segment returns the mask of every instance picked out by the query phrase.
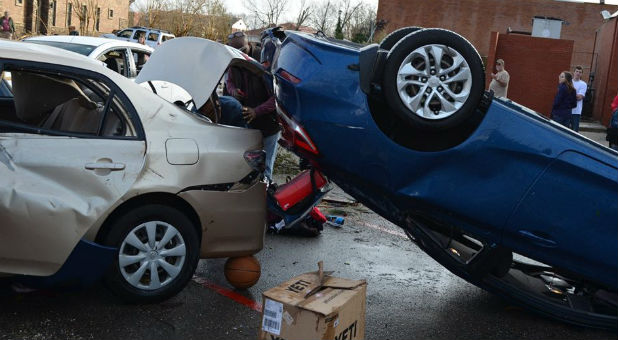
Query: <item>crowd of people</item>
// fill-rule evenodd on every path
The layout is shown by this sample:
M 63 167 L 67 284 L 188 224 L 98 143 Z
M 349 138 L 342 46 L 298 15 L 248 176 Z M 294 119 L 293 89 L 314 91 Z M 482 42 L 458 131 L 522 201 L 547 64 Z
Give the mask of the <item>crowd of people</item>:
M 579 133 L 580 120 L 583 108 L 583 103 L 588 87 L 586 82 L 582 80 L 583 70 L 583 66 L 576 65 L 573 72 L 565 71 L 561 72 L 558 77 L 558 88 L 554 98 L 549 118 Z M 491 79 L 489 90 L 494 92 L 494 97 L 507 98 L 510 76 L 505 67 L 505 63 L 503 59 L 497 59 L 495 63 L 496 73 L 490 73 Z M 612 107 L 612 112 L 616 109 Z

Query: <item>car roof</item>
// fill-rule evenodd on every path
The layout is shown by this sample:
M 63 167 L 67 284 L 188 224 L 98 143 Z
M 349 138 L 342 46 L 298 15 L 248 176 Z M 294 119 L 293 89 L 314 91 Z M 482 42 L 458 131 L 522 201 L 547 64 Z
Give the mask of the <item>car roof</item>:
M 171 33 L 169 31 L 160 29 L 147 27 L 141 26 L 132 26 L 134 27 L 129 27 L 125 29 L 121 29 L 123 30 L 130 29 L 136 30 L 137 29 L 155 31 L 171 35 Z
M 104 68 L 99 61 L 94 60 L 80 54 L 49 46 L 37 44 L 30 44 L 18 41 L 0 40 L 0 47 L 2 58 L 25 60 L 71 66 L 84 69 L 91 69 L 95 65 Z
M 41 41 L 60 42 L 94 46 L 99 47 L 106 45 L 109 47 L 123 47 L 144 48 L 153 51 L 153 49 L 149 46 L 122 40 L 105 38 L 103 37 L 75 36 L 65 35 L 55 35 L 51 36 L 37 36 L 24 39 L 24 41 Z

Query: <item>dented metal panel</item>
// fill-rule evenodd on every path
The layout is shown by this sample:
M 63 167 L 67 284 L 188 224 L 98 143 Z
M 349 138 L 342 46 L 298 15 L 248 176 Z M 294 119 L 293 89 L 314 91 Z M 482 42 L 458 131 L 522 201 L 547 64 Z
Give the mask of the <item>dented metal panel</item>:
M 58 270 L 77 243 L 99 217 L 131 188 L 141 170 L 145 151 L 144 141 L 129 140 L 85 139 L 22 134 L 5 134 L 0 137 L 0 220 L 2 224 L 0 242 L 0 272 L 36 275 L 50 275 Z
M 264 182 L 259 182 L 246 190 L 225 192 L 194 190 L 181 193 L 180 196 L 194 206 L 202 222 L 202 244 L 200 256 L 205 258 L 220 257 L 231 257 L 248 255 L 256 253 L 262 249 L 264 240 L 265 226 L 266 187 Z

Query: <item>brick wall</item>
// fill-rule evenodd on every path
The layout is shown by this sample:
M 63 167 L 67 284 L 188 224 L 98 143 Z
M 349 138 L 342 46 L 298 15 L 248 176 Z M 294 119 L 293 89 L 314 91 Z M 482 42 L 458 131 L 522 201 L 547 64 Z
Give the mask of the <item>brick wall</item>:
M 515 31 L 532 31 L 532 20 L 534 16 L 542 16 L 558 18 L 566 21 L 561 30 L 561 39 L 574 40 L 574 51 L 571 65 L 584 65 L 586 80 L 592 59 L 592 53 L 594 48 L 595 32 L 602 24 L 601 10 L 606 9 L 611 13 L 618 11 L 618 6 L 612 5 L 602 5 L 591 3 L 579 3 L 545 0 L 388 0 L 379 0 L 377 18 L 387 20 L 386 30 L 390 32 L 400 27 L 408 26 L 439 27 L 450 29 L 462 35 L 472 42 L 482 56 L 487 56 L 489 52 L 489 36 L 492 31 L 505 33 L 509 27 Z
M 539 38 L 525 35 L 507 34 L 500 34 L 496 32 L 492 32 L 489 44 L 495 46 L 495 50 L 491 51 L 488 57 L 488 64 L 486 73 L 488 86 L 491 79 L 489 74 L 495 71 L 495 60 L 500 58 L 505 60 L 505 69 L 510 73 L 510 79 L 507 97 L 512 100 L 549 117 L 558 84 L 558 77 L 561 72 L 569 69 L 573 47 L 573 40 Z
M 108 33 L 115 29 L 123 28 L 128 26 L 129 0 L 81 0 L 81 3 L 88 3 L 100 8 L 100 14 L 99 31 L 93 34 L 97 35 L 104 33 Z M 0 11 L 8 10 L 15 23 L 17 32 L 20 35 L 24 33 L 27 3 L 29 2 L 33 3 L 34 10 L 36 15 L 39 0 L 0 0 Z M 55 0 L 55 26 L 53 23 L 54 10 L 52 7 L 53 0 L 46 0 L 50 2 L 48 20 L 48 34 L 64 34 L 68 33 L 68 22 L 67 17 L 69 0 Z M 78 16 L 74 13 L 79 9 L 73 8 L 71 19 L 71 25 L 75 26 L 79 29 L 80 24 Z M 36 31 L 36 24 L 32 23 L 32 30 Z M 113 10 L 113 16 L 109 16 L 109 10 Z

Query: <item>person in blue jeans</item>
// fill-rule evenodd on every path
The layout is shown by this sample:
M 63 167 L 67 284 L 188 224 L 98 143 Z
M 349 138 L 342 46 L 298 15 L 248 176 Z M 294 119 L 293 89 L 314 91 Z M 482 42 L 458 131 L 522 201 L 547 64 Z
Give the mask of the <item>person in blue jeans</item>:
M 568 128 L 570 127 L 571 117 L 571 111 L 577 104 L 576 92 L 572 82 L 573 77 L 571 73 L 567 71 L 563 71 L 559 76 L 559 82 L 558 91 L 555 96 L 550 117 L 553 120 Z

